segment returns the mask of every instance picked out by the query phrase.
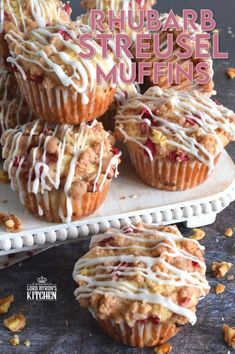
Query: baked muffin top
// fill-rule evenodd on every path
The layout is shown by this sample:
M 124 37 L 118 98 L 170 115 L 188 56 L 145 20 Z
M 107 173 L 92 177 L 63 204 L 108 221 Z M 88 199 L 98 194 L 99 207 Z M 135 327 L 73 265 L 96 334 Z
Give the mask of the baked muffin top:
M 87 25 L 78 25 L 72 24 L 69 26 L 60 26 L 62 25 L 36 29 L 24 35 L 19 34 L 14 31 L 9 31 L 5 37 L 9 44 L 11 56 L 8 60 L 11 64 L 15 65 L 18 71 L 22 74 L 23 78 L 42 83 L 44 87 L 51 87 L 56 86 L 62 88 L 66 87 L 79 93 L 82 95 L 82 103 L 87 105 L 88 101 L 87 91 L 91 91 L 97 86 L 96 73 L 97 63 L 101 66 L 106 75 L 112 69 L 114 65 L 120 62 L 124 62 L 129 72 L 131 68 L 131 61 L 126 55 L 120 60 L 115 59 L 113 42 L 109 42 L 109 50 L 106 58 L 102 58 L 102 48 L 99 42 L 94 40 L 89 42 L 94 48 L 96 55 L 91 59 L 82 59 L 79 54 L 87 50 L 80 45 L 79 36 L 84 33 L 91 33 L 91 28 Z M 104 87 L 108 87 L 112 84 L 110 83 L 103 83 Z
M 180 325 L 189 322 L 193 325 L 196 321 L 195 311 L 197 302 L 209 292 L 209 286 L 205 277 L 206 268 L 203 257 L 203 247 L 195 240 L 184 238 L 175 226 L 158 227 L 145 224 L 127 227 L 121 230 L 111 229 L 104 234 L 95 236 L 91 239 L 90 251 L 75 264 L 73 275 L 74 280 L 79 286 L 75 291 L 75 296 L 82 306 L 89 308 L 94 315 L 101 320 L 110 319 L 118 323 L 124 322 L 133 327 L 136 322 L 149 320 L 156 324 L 166 322 Z
M 58 0 L 9 0 L 5 1 L 1 0 L 1 8 L 0 17 L 2 21 L 0 21 L 0 33 L 4 31 L 5 33 L 12 29 L 26 33 L 31 30 L 38 27 L 45 27 L 49 25 L 68 23 L 70 21 L 70 17 L 72 10 L 68 2 L 65 4 Z
M 83 123 L 79 126 L 73 126 L 60 124 L 56 125 L 47 123 L 40 120 L 37 120 L 14 129 L 8 130 L 3 134 L 2 139 L 4 164 L 4 169 L 8 171 L 11 184 L 13 190 L 24 191 L 35 194 L 42 193 L 55 189 L 63 191 L 67 199 L 67 206 L 70 205 L 71 198 L 75 198 L 83 193 L 100 191 L 107 180 L 118 174 L 117 167 L 120 161 L 120 154 L 119 150 L 113 147 L 115 140 L 111 134 L 105 131 L 102 125 L 95 120 L 91 124 Z M 71 215 L 67 215 L 68 220 Z
M 231 141 L 235 139 L 235 116 L 234 112 L 216 103 L 211 99 L 205 95 L 197 91 L 185 92 L 172 89 L 164 91 L 155 86 L 146 91 L 144 95 L 138 94 L 134 97 L 128 100 L 126 104 L 120 108 L 115 119 L 116 129 L 116 133 L 118 137 L 126 142 L 131 148 L 140 150 L 148 156 L 151 160 L 155 159 L 168 159 L 175 162 L 181 162 L 191 160 L 197 160 L 208 166 L 209 171 L 213 170 L 215 159 L 226 145 Z
M 4 69 L 0 68 L 0 135 L 7 129 L 16 127 L 17 125 L 25 123 L 31 121 L 35 118 L 33 114 L 28 107 L 24 99 L 21 94 L 18 86 L 15 79 L 14 74 L 10 73 Z

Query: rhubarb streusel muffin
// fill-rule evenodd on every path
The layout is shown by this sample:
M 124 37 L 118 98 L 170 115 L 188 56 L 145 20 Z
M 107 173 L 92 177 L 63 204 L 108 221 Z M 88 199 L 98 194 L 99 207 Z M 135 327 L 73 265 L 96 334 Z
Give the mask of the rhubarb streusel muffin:
M 31 121 L 35 118 L 32 112 L 31 112 L 21 94 L 14 75 L 5 70 L 0 68 L 0 136 L 6 130 L 11 128 L 15 128 L 17 125 L 21 125 L 27 122 Z
M 109 43 L 109 49 L 106 57 L 102 58 L 102 49 L 101 44 L 97 41 L 90 41 L 90 45 L 94 48 L 95 54 L 92 59 L 83 59 L 80 53 L 85 51 L 79 40 L 80 35 L 91 31 L 90 27 L 86 25 L 73 25 L 69 26 L 58 26 L 36 29 L 22 36 L 11 30 L 6 36 L 12 57 L 8 58 L 9 62 L 16 66 L 18 71 L 15 74 L 19 85 L 29 105 L 42 119 L 59 123 L 78 124 L 98 118 L 106 111 L 112 102 L 116 87 L 110 80 L 107 82 L 103 80 L 101 84 L 97 83 L 96 69 L 98 64 L 106 75 L 112 68 L 120 62 L 123 62 L 129 71 L 131 64 L 131 60 L 125 56 L 124 59 L 116 60 L 115 58 L 113 45 Z
M 146 50 L 150 53 L 150 58 L 140 59 L 136 58 L 137 63 L 142 61 L 150 64 L 150 76 L 147 77 L 145 81 L 145 87 L 148 88 L 157 85 L 164 89 L 174 86 L 174 89 L 181 90 L 197 89 L 209 95 L 212 95 L 214 87 L 213 77 L 214 75 L 212 58 L 209 52 L 210 44 L 208 40 L 203 41 L 208 44 L 208 49 L 203 50 L 208 53 L 208 58 L 202 59 L 197 59 L 196 54 L 196 34 L 202 34 L 203 32 L 199 24 L 197 26 L 197 30 L 193 29 L 189 24 L 187 31 L 183 30 L 183 18 L 177 16 L 178 22 L 182 30 L 175 30 L 169 29 L 163 32 L 162 28 L 156 32 L 151 32 L 151 39 L 145 42 L 149 42 L 150 49 Z M 189 39 L 184 39 L 184 44 L 191 47 L 192 55 L 187 59 L 178 58 L 178 52 L 184 53 L 184 51 L 179 45 L 177 41 L 178 35 L 187 34 Z M 159 43 L 159 51 L 162 53 L 167 52 L 169 47 L 167 39 L 168 34 L 173 36 L 173 54 L 164 59 L 160 59 L 154 49 L 158 45 L 155 43 Z M 175 65 L 177 65 L 188 73 L 192 72 L 193 80 L 193 85 L 187 77 L 187 75 L 178 74 Z M 161 14 L 160 19 L 163 25 L 164 25 L 169 14 Z M 161 73 L 158 77 L 158 71 L 155 66 L 164 64 L 166 66 L 159 68 Z M 207 74 L 208 78 L 207 83 L 204 83 L 204 73 L 202 76 L 201 71 Z M 172 74 L 169 76 L 170 69 L 170 65 Z M 197 65 L 200 65 L 200 70 L 198 69 Z M 157 40 L 155 36 L 160 36 Z
M 29 31 L 38 27 L 45 27 L 49 25 L 68 23 L 70 20 L 70 16 L 72 11 L 68 1 L 65 5 L 59 0 L 13 0 L 9 0 L 5 1 L 1 0 L 0 3 L 0 52 L 6 59 L 9 54 L 7 43 L 4 39 L 5 34 L 9 32 L 9 30 L 16 30 L 16 32 L 22 32 L 26 33 Z
M 91 214 L 99 207 L 104 200 L 113 177 L 118 175 L 117 169 L 121 154 L 114 146 L 114 137 L 104 130 L 102 124 L 94 120 L 91 124 L 83 123 L 79 126 L 49 124 L 40 120 L 37 120 L 14 129 L 6 131 L 2 137 L 4 165 L 4 169 L 8 172 L 12 189 L 18 191 L 22 204 L 34 214 L 42 217 L 49 221 L 58 222 L 69 222 Z
M 75 264 L 73 275 L 74 280 L 79 286 L 75 291 L 76 298 L 82 306 L 89 309 L 93 316 L 110 336 L 116 340 L 133 347 L 151 347 L 166 341 L 177 333 L 182 325 L 189 323 L 194 325 L 197 319 L 195 314 L 197 302 L 208 293 L 210 288 L 205 277 L 206 268 L 203 256 L 203 247 L 195 240 L 184 238 L 175 226 L 157 227 L 144 224 L 127 227 L 122 230 L 110 229 L 105 234 L 94 236 L 91 241 L 90 251 Z
M 231 141 L 235 140 L 235 116 L 234 112 L 216 103 L 207 96 L 197 91 L 186 92 L 172 90 L 162 90 L 158 87 L 152 87 L 142 95 L 137 95 L 120 108 L 115 119 L 115 129 L 117 137 L 125 142 L 128 148 L 132 163 L 138 176 L 147 184 L 156 188 L 173 191 L 189 189 L 198 185 L 205 181 L 214 169 L 223 148 Z

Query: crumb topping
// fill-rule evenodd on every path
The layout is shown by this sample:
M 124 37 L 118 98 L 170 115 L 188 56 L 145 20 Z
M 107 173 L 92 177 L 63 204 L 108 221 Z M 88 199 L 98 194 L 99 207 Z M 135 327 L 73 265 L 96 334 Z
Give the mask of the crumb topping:
M 102 68 L 106 74 L 113 68 L 115 64 L 124 63 L 129 73 L 131 66 L 131 60 L 124 54 L 121 59 L 115 59 L 115 47 L 111 39 L 108 43 L 109 50 L 106 57 L 102 57 L 102 45 L 96 40 L 89 42 L 96 54 L 89 60 L 82 59 L 80 54 L 87 51 L 81 44 L 79 39 L 80 35 L 87 33 L 92 33 L 91 28 L 87 25 L 81 25 L 74 23 L 66 26 L 59 25 L 55 26 L 49 26 L 45 28 L 38 28 L 24 35 L 21 35 L 14 31 L 9 31 L 5 37 L 9 44 L 11 55 L 8 61 L 15 66 L 22 75 L 23 79 L 27 79 L 41 84 L 45 87 L 59 86 L 61 89 L 66 87 L 82 95 L 82 104 L 88 104 L 89 100 L 88 93 L 97 87 L 96 74 L 96 70 L 98 63 Z M 106 83 L 103 81 L 104 88 L 111 89 L 112 87 L 110 82 Z
M 58 23 L 68 23 L 70 20 L 70 16 L 72 11 L 69 3 L 65 4 L 58 0 L 33 0 L 29 1 L 19 0 L 11 0 L 5 1 L 1 0 L 0 13 L 0 18 L 4 20 L 0 23 L 0 32 L 7 32 L 12 29 L 26 33 L 32 29 L 38 27 L 44 27 Z
M 138 224 L 140 225 L 127 227 L 122 230 L 110 229 L 103 235 L 97 235 L 92 238 L 89 252 L 76 263 L 73 274 L 74 279 L 79 285 L 75 292 L 75 296 L 82 306 L 89 308 L 95 316 L 102 320 L 109 318 L 113 319 L 116 323 L 126 322 L 130 326 L 134 326 L 137 321 L 151 321 L 156 324 L 167 322 L 182 324 L 189 322 L 196 323 L 195 307 L 200 298 L 206 295 L 209 291 L 209 286 L 205 278 L 205 266 L 202 248 L 197 241 L 184 238 L 179 232 L 177 228 L 172 226 L 160 227 Z

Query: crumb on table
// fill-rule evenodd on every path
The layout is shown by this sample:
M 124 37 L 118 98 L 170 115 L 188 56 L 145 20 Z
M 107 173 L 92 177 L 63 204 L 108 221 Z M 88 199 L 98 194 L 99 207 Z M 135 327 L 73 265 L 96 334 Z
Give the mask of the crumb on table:
M 216 294 L 220 294 L 224 292 L 225 290 L 225 285 L 224 285 L 220 283 L 219 282 L 216 286 L 215 290 Z
M 231 268 L 232 267 L 232 263 L 226 262 L 213 262 L 211 268 L 213 275 L 218 278 L 221 278 L 225 276 Z
M 228 68 L 227 68 L 226 72 L 227 76 L 231 79 L 234 79 L 235 77 L 235 68 L 230 68 L 232 67 Z
M 235 327 L 231 327 L 226 324 L 224 324 L 223 327 L 224 335 L 224 339 L 226 343 L 234 349 L 235 349 Z
M 31 343 L 30 342 L 29 340 L 25 340 L 24 343 L 25 346 L 28 347 L 29 347 Z
M 12 332 L 18 332 L 25 328 L 26 324 L 26 319 L 24 315 L 22 314 L 15 314 L 7 318 L 3 321 L 3 325 L 9 330 Z

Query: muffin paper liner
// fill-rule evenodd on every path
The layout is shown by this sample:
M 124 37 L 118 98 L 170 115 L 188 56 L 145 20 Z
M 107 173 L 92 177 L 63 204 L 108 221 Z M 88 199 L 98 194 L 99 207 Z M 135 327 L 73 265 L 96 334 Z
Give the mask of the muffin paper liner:
M 208 167 L 202 163 L 198 161 L 170 162 L 170 160 L 166 160 L 154 159 L 152 162 L 149 157 L 145 156 L 143 152 L 135 151 L 134 149 L 128 148 L 132 164 L 139 178 L 149 185 L 155 188 L 163 190 L 174 191 L 178 191 L 185 190 L 196 187 L 206 181 L 209 176 L 208 171 Z M 215 164 L 218 160 L 219 156 L 215 160 Z
M 146 323 L 138 322 L 132 327 L 123 322 L 118 324 L 111 320 L 102 321 L 98 319 L 101 326 L 104 330 L 109 336 L 117 341 L 122 343 L 128 346 L 144 348 L 145 347 L 150 347 L 158 345 L 165 342 L 176 334 L 179 330 L 175 324 L 170 324 L 166 323 L 160 324 L 154 324 L 150 321 Z
M 66 197 L 63 191 L 59 190 L 53 190 L 42 194 L 37 194 L 29 193 L 25 191 L 21 191 L 20 194 L 21 203 L 29 210 L 35 215 L 39 216 L 46 220 L 50 222 L 62 222 L 59 212 L 60 208 L 62 208 L 64 217 L 67 217 Z M 72 205 L 72 221 L 85 217 L 93 213 L 97 209 L 98 209 L 105 199 L 110 185 L 111 180 L 106 180 L 103 187 L 101 191 L 95 192 L 89 192 L 79 195 L 71 199 Z
M 20 73 L 15 73 L 16 78 L 22 92 L 30 108 L 41 118 L 50 122 L 70 124 L 79 124 L 82 122 L 93 120 L 101 116 L 105 113 L 112 102 L 115 89 L 109 87 L 105 90 L 102 86 L 97 86 L 95 90 L 86 93 L 89 101 L 88 104 L 82 104 L 82 95 L 65 87 L 63 88 L 50 87 L 46 88 L 41 84 L 30 80 L 23 80 L 23 79 Z

